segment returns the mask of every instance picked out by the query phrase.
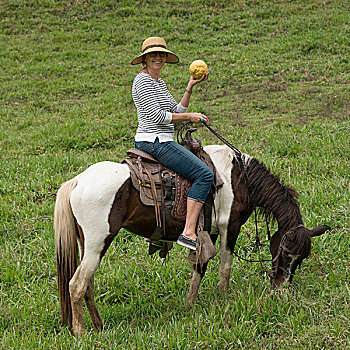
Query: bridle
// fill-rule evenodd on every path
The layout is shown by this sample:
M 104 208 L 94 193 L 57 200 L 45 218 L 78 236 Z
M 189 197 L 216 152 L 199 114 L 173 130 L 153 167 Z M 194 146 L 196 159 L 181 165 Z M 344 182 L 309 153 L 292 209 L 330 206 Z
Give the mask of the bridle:
M 291 270 L 291 266 L 289 266 L 289 270 L 289 271 L 280 266 L 279 265 L 279 259 L 281 255 L 285 252 L 292 255 L 293 253 L 291 250 L 286 247 L 285 242 L 287 238 L 287 233 L 294 231 L 300 228 L 304 228 L 304 224 L 300 224 L 286 232 L 281 238 L 277 254 L 274 259 L 270 260 L 274 263 L 277 262 L 274 268 L 274 269 L 269 272 L 269 275 L 274 276 L 277 274 L 278 269 L 282 270 L 282 271 L 290 276 L 294 276 L 296 272 L 292 273 L 290 270 Z
M 296 275 L 294 274 L 296 273 L 292 273 L 279 265 L 279 257 L 285 253 L 294 254 L 291 250 L 286 247 L 285 242 L 287 238 L 287 234 L 292 231 L 294 231 L 299 228 L 303 228 L 305 226 L 302 224 L 300 224 L 295 227 L 292 228 L 285 233 L 282 237 L 279 244 L 278 251 L 276 255 L 273 259 L 259 259 L 261 260 L 248 259 L 244 258 L 234 251 L 233 250 L 233 254 L 241 260 L 247 262 L 256 263 L 269 262 L 276 263 L 275 268 L 268 273 L 272 276 L 277 274 L 278 269 L 282 270 L 284 272 L 290 276 Z

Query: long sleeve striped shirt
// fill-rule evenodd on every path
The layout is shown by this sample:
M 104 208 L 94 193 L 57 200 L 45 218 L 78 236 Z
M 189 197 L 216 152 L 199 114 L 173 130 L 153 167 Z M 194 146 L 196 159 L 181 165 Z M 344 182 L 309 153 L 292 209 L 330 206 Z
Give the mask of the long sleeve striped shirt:
M 136 107 L 139 125 L 136 133 L 135 140 L 138 141 L 145 141 L 154 142 L 158 136 L 159 142 L 174 141 L 174 126 L 172 122 L 172 113 L 183 113 L 187 111 L 187 108 L 177 103 L 173 97 L 169 92 L 164 82 L 161 78 L 157 81 L 152 78 L 149 74 L 141 72 L 135 78 L 133 83 L 132 92 L 133 99 Z

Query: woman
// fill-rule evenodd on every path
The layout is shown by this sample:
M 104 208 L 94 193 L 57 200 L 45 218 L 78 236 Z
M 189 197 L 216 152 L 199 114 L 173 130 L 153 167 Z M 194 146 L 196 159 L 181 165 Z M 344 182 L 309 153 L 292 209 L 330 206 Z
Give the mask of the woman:
M 174 123 L 188 121 L 195 123 L 208 122 L 208 118 L 200 113 L 187 113 L 192 90 L 195 85 L 207 79 L 209 73 L 197 81 L 191 76 L 184 94 L 179 105 L 174 99 L 167 89 L 166 85 L 160 77 L 161 70 L 165 63 L 179 63 L 178 57 L 166 48 L 166 42 L 161 37 L 150 37 L 143 42 L 141 55 L 134 59 L 131 64 L 138 64 L 143 63 L 142 71 L 135 78 L 132 90 L 133 99 L 137 110 L 139 124 L 135 138 L 135 147 L 150 154 L 167 167 L 187 178 L 193 182 L 187 198 L 187 211 L 185 228 L 176 243 L 195 251 L 197 238 L 196 231 L 198 216 L 212 184 L 214 175 L 211 169 L 191 152 L 174 141 Z

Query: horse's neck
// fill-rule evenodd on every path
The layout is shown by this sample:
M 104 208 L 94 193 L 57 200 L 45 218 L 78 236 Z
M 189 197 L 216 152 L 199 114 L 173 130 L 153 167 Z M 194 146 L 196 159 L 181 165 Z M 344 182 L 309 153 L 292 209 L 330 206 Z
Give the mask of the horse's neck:
M 244 161 L 249 181 L 249 188 L 250 198 L 253 202 L 252 204 L 263 208 L 267 214 L 272 214 L 276 220 L 279 228 L 282 232 L 303 223 L 298 203 L 296 199 L 296 193 L 291 189 L 283 185 L 276 176 L 271 173 L 263 164 L 246 154 L 242 154 L 242 160 Z M 203 149 L 209 154 L 218 170 L 224 181 L 239 181 L 240 175 L 232 168 L 238 165 L 239 160 L 235 156 L 235 152 L 225 146 L 211 145 Z
M 273 197 L 273 192 L 268 192 L 266 197 L 261 206 L 264 208 L 267 213 L 271 213 L 277 221 L 278 226 L 278 230 L 283 233 L 288 231 L 291 228 L 303 223 L 298 203 L 295 198 L 288 194 L 286 198 L 275 196 L 277 197 Z
M 293 189 L 283 185 L 276 176 L 269 172 L 269 170 L 255 159 L 251 158 L 247 168 L 251 198 L 256 206 L 262 207 L 267 214 L 272 214 L 278 223 L 279 230 L 284 231 L 303 223 L 300 211 L 299 205 L 296 199 L 297 194 Z

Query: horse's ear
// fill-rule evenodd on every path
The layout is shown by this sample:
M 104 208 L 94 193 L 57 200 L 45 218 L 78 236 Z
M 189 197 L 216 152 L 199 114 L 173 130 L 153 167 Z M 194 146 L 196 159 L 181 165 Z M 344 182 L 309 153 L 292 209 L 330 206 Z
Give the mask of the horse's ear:
M 318 226 L 314 228 L 311 230 L 310 231 L 310 236 L 313 237 L 319 236 L 323 234 L 326 231 L 331 229 L 330 227 L 326 225 L 321 225 L 323 226 Z

